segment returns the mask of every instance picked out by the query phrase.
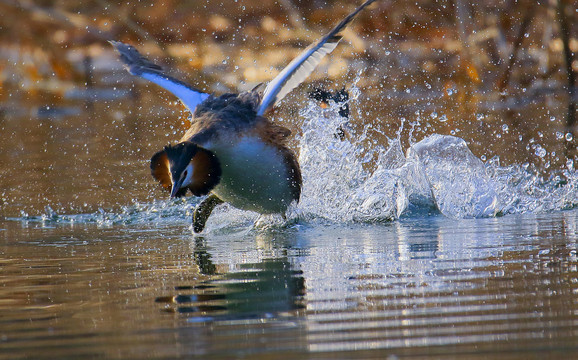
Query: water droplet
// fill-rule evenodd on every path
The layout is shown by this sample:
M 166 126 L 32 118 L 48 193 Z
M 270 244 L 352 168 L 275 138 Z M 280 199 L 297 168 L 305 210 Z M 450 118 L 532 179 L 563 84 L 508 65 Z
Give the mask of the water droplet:
M 484 115 L 482 114 L 476 114 L 476 118 L 478 121 L 482 121 L 484 119 Z
M 502 124 L 502 131 L 507 132 L 509 129 L 508 125 L 504 124 L 503 126 Z
M 431 113 L 430 116 L 432 119 L 436 119 L 438 116 L 437 111 L 436 113 L 435 111 Z
M 558 131 L 554 134 L 556 135 L 556 139 L 559 140 L 563 139 L 564 138 L 564 134 L 561 132 Z
M 535 152 L 534 150 L 535 155 L 541 158 L 543 158 L 547 155 L 547 151 L 540 145 L 537 145 L 535 148 Z
M 551 122 L 555 121 L 557 119 L 553 116 L 551 116 L 550 119 Z
M 566 133 L 565 137 L 566 141 L 572 141 L 573 137 L 573 134 L 569 132 L 567 133 Z
M 443 114 L 445 115 L 442 115 L 439 119 L 440 122 L 446 122 L 448 119 L 447 115 Z

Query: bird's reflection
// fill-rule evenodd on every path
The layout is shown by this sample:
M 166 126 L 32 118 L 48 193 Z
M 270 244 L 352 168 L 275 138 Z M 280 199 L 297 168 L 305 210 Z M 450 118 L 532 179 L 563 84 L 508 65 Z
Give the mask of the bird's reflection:
M 216 267 L 211 260 L 211 256 L 207 249 L 205 245 L 205 238 L 200 236 L 194 239 L 195 245 L 193 253 L 195 262 L 199 268 L 201 274 L 208 275 L 216 275 Z
M 164 311 L 189 314 L 193 320 L 208 321 L 215 319 L 239 319 L 269 317 L 281 313 L 304 308 L 303 299 L 305 292 L 305 282 L 302 271 L 294 270 L 286 255 L 281 252 L 281 256 L 268 256 L 256 262 L 235 264 L 233 270 L 225 271 L 223 266 L 213 263 L 213 257 L 206 244 L 206 238 L 197 236 L 194 240 L 193 257 L 200 273 L 208 278 L 195 284 L 176 286 L 174 294 L 157 298 L 155 302 L 167 304 Z M 266 242 L 270 239 L 264 239 L 258 236 L 257 243 Z

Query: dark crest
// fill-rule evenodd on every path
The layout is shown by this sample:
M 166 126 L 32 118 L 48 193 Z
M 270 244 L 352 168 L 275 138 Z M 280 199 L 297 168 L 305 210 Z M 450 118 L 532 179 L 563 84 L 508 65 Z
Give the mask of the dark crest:
M 199 149 L 198 145 L 191 142 L 182 142 L 175 145 L 168 145 L 164 147 L 164 150 L 167 155 L 173 179 L 178 178 L 183 170 L 186 168 L 193 158 L 197 153 Z

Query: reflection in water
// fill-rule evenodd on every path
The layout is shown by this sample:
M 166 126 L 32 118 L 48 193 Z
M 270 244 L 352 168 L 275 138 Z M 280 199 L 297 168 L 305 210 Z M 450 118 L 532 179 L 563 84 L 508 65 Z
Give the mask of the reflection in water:
M 194 239 L 195 243 L 195 247 L 193 253 L 197 264 L 199 268 L 201 273 L 207 275 L 216 275 L 216 267 L 211 260 L 211 254 L 206 250 L 205 240 L 202 236 L 198 236 Z
M 435 234 L 438 230 L 432 222 L 428 221 L 422 228 L 423 236 L 416 236 L 416 234 L 408 234 L 408 230 L 403 226 L 396 224 L 396 229 L 399 236 L 398 241 L 399 260 L 424 259 L 435 259 L 439 245 L 437 237 L 432 241 L 431 234 Z
M 576 215 L 557 222 L 542 221 L 533 216 L 516 219 L 508 225 L 497 219 L 453 222 L 444 219 L 440 225 L 437 220 L 419 219 L 395 225 L 399 253 L 388 255 L 387 244 L 372 243 L 368 251 L 374 256 L 361 267 L 347 269 L 353 274 L 344 281 L 339 281 L 339 276 L 323 279 L 333 286 L 316 295 L 320 300 L 308 303 L 308 309 L 314 309 L 307 318 L 310 347 L 312 351 L 336 351 L 392 349 L 399 354 L 419 352 L 420 347 L 427 348 L 427 354 L 446 354 L 450 345 L 455 352 L 507 351 L 515 343 L 527 345 L 513 348 L 517 351 L 546 351 L 551 347 L 563 343 L 569 345 L 576 351 L 576 305 L 572 295 L 576 290 Z M 335 294 L 348 293 L 347 302 L 339 301 Z M 570 243 L 557 244 L 557 239 L 569 236 Z M 426 241 L 433 236 L 437 234 L 437 241 Z M 333 302 L 322 301 L 333 297 Z M 542 246 L 548 249 L 538 250 Z
M 210 278 L 194 285 L 182 285 L 175 287 L 176 295 L 156 298 L 157 302 L 169 304 L 165 311 L 187 313 L 191 316 L 190 321 L 195 322 L 223 320 L 225 318 L 272 318 L 283 312 L 291 311 L 303 308 L 302 299 L 305 292 L 305 284 L 301 272 L 293 270 L 287 257 L 274 258 L 266 258 L 258 263 L 248 263 L 238 264 L 234 271 L 218 273 L 217 266 L 211 261 L 211 256 L 203 242 L 203 238 L 199 237 L 195 239 L 194 257 L 201 273 L 205 275 L 210 275 Z
M 205 238 L 188 236 L 186 225 L 147 226 L 142 224 L 103 228 L 88 224 L 68 224 L 1 222 L 0 241 L 2 246 L 0 289 L 0 358 L 64 358 L 173 358 L 197 356 L 216 358 L 254 357 L 273 358 L 350 358 L 355 350 L 355 357 L 382 358 L 392 355 L 490 357 L 504 356 L 544 358 L 556 353 L 578 354 L 578 306 L 575 295 L 578 290 L 578 211 L 542 215 L 522 215 L 488 219 L 452 220 L 439 216 L 406 218 L 386 225 L 343 225 L 298 224 L 291 228 L 258 229 L 239 233 L 208 234 Z

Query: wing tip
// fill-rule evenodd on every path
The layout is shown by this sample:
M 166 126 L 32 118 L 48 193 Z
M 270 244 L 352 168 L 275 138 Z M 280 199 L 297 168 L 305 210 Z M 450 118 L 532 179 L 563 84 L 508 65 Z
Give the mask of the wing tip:
M 119 54 L 121 60 L 124 64 L 128 71 L 133 75 L 140 75 L 145 71 L 157 73 L 162 73 L 162 67 L 156 64 L 149 60 L 140 53 L 136 48 L 131 45 L 118 41 L 112 40 L 107 41 L 112 45 Z

